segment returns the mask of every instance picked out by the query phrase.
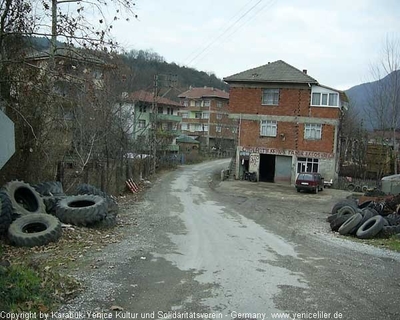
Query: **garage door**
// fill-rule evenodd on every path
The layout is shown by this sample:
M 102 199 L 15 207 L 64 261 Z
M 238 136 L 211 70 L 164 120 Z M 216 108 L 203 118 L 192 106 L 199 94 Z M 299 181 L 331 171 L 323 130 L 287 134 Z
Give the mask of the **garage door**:
M 280 183 L 286 183 L 290 184 L 291 182 L 291 175 L 292 157 L 282 156 L 276 156 L 275 167 L 275 182 Z

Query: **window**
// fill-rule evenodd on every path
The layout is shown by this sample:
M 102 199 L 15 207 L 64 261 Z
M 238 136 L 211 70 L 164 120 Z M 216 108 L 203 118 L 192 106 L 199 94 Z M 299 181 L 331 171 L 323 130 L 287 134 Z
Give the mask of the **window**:
M 208 132 L 209 130 L 209 126 L 207 125 L 203 125 L 203 132 Z
M 209 113 L 208 112 L 204 112 L 203 114 L 202 112 L 202 119 L 209 119 Z
M 197 107 L 201 107 L 202 105 L 202 101 L 198 100 L 199 101 L 195 101 L 195 106 Z
M 216 132 L 220 133 L 222 131 L 222 127 L 220 126 L 216 126 Z
M 190 124 L 189 126 L 189 130 L 190 132 L 194 132 L 195 130 L 195 125 L 194 124 Z
M 201 124 L 196 124 L 195 127 L 195 131 L 202 131 L 203 129 Z
M 194 100 L 190 100 L 190 106 L 193 107 L 195 106 L 195 101 Z
M 181 130 L 188 130 L 188 124 L 186 123 L 182 123 L 181 126 Z
M 202 113 L 200 112 L 196 112 L 195 115 L 196 120 L 197 119 L 201 119 L 202 117 Z
M 233 128 L 232 129 L 232 133 L 236 134 L 237 132 L 237 128 L 235 127 Z
M 169 115 L 173 115 L 173 108 L 167 108 L 167 114 Z
M 163 113 L 163 107 L 158 107 L 158 113 L 161 114 Z
M 338 93 L 318 93 L 314 92 L 313 94 L 312 92 L 312 105 L 317 106 L 338 106 Z
M 146 124 L 146 120 L 139 120 L 138 124 L 138 128 L 145 128 Z
M 218 113 L 217 112 L 216 118 L 219 120 L 223 119 L 222 118 L 222 114 Z
M 210 100 L 204 100 L 204 107 L 209 107 L 211 103 Z
M 181 113 L 181 117 L 184 119 L 188 118 L 188 114 L 186 111 L 185 113 Z
M 139 108 L 139 112 L 144 113 L 146 113 L 147 109 L 148 108 L 144 105 L 140 105 Z
M 189 101 L 188 100 L 184 100 L 183 104 L 185 107 L 189 106 Z
M 272 120 L 261 120 L 260 127 L 260 134 L 261 136 L 265 136 L 276 137 L 277 133 L 277 122 Z
M 329 106 L 338 106 L 338 94 L 329 94 Z
M 223 107 L 222 106 L 222 102 L 221 101 L 217 101 L 216 106 L 219 108 Z
M 279 101 L 279 89 L 265 89 L 263 90 L 262 103 L 264 105 L 278 105 Z
M 312 158 L 298 158 L 297 163 L 297 173 L 302 172 L 318 172 L 319 170 L 319 163 L 318 159 Z
M 305 124 L 305 129 L 304 138 L 310 140 L 317 140 L 321 139 L 322 135 L 322 125 L 320 124 Z

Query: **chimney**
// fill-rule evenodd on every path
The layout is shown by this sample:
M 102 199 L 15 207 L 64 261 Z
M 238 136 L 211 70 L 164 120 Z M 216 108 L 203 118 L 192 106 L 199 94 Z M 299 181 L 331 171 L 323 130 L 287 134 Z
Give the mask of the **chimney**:
M 303 73 L 306 74 L 307 74 L 307 69 L 303 69 Z

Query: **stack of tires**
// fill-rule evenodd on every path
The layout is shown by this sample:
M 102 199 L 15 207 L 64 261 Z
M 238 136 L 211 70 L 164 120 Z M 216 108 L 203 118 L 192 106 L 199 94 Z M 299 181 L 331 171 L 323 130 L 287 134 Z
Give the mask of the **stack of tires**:
M 330 216 L 328 216 L 327 220 L 330 224 L 331 230 L 339 232 L 342 235 L 353 235 L 361 239 L 370 239 L 374 237 L 387 237 L 395 234 L 400 233 L 400 214 L 396 213 L 387 214 L 384 209 L 384 203 L 377 203 L 373 201 L 368 201 L 360 204 L 354 199 L 345 199 L 336 203 L 333 207 Z
M 0 192 L 0 236 L 8 236 L 11 244 L 18 246 L 25 246 L 30 247 L 39 246 L 58 241 L 62 234 L 61 223 L 73 224 L 77 226 L 96 227 L 110 227 L 115 225 L 118 212 L 118 204 L 112 197 L 91 185 L 84 184 L 77 187 L 76 195 L 68 196 L 64 193 L 61 183 L 57 182 L 45 182 L 32 186 L 25 182 L 16 180 L 7 183 Z

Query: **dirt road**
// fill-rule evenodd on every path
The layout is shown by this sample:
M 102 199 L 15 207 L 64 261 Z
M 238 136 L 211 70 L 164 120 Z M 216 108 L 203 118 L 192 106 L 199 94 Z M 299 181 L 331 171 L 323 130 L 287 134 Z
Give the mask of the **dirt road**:
M 333 204 L 349 193 L 328 188 L 319 194 L 299 194 L 290 186 L 242 181 L 211 182 L 214 174 L 229 164 L 226 159 L 183 167 L 160 178 L 146 194 L 144 201 L 126 208 L 125 214 L 134 217 L 139 223 L 126 229 L 126 238 L 121 242 L 84 257 L 76 274 L 87 286 L 87 290 L 70 304 L 63 307 L 60 312 L 79 313 L 96 312 L 104 318 L 151 318 L 155 319 L 212 317 L 226 319 L 268 319 L 279 317 L 283 319 L 303 318 L 328 319 L 400 319 L 399 295 L 400 291 L 400 255 L 395 253 L 340 238 L 330 233 L 325 219 Z M 112 306 L 120 312 L 109 315 Z

